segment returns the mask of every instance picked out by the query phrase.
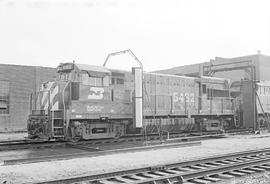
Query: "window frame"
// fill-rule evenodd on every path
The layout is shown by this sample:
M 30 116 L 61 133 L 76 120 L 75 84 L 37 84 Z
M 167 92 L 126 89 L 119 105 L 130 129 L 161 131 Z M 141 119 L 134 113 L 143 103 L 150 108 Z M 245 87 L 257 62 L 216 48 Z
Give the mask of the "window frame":
M 0 116 L 6 115 L 10 115 L 10 81 L 4 80 L 0 80 L 0 99 L 1 103 L 2 103 L 6 105 L 6 108 L 0 108 Z

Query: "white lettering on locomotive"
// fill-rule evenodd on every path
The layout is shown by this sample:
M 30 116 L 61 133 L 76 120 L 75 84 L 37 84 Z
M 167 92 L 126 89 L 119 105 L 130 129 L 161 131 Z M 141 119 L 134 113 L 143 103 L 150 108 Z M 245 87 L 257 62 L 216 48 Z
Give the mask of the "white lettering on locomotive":
M 90 94 L 88 95 L 88 99 L 95 99 L 99 100 L 103 99 L 104 93 L 104 88 L 96 87 L 90 87 Z
M 189 94 L 190 93 L 185 93 L 186 102 L 189 102 L 190 101 Z
M 87 111 L 91 112 L 95 111 L 93 112 L 101 112 L 102 110 L 103 108 L 104 110 L 104 106 L 97 106 L 91 105 L 93 106 L 88 105 L 87 107 Z
M 179 93 L 175 92 L 173 94 L 173 102 L 177 102 L 178 100 L 178 94 Z
M 194 93 L 187 93 L 183 94 L 183 93 L 174 92 L 173 95 L 173 102 L 181 102 L 181 103 L 185 102 L 186 99 L 186 102 L 190 102 L 193 103 L 194 101 Z
M 182 93 L 180 93 L 179 101 L 182 103 L 183 101 L 184 103 L 184 94 Z
M 190 102 L 193 103 L 195 102 L 195 97 L 194 93 L 190 93 Z

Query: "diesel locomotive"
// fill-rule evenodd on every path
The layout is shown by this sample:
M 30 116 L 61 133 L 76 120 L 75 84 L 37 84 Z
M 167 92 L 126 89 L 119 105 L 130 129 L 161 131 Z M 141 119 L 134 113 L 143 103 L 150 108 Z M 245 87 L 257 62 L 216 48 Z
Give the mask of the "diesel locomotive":
M 57 78 L 53 81 L 49 81 L 42 84 L 39 91 L 32 93 L 30 99 L 30 112 L 28 120 L 28 129 L 29 137 L 34 138 L 57 139 L 95 139 L 119 137 L 132 134 L 145 133 L 150 134 L 154 133 L 167 132 L 216 131 L 221 131 L 235 127 L 237 123 L 236 112 L 239 106 L 236 97 L 232 97 L 228 80 L 222 78 L 206 77 L 190 77 L 155 73 L 137 72 L 135 67 L 132 72 L 119 70 L 110 69 L 100 66 L 95 66 L 73 63 L 61 63 L 57 68 Z

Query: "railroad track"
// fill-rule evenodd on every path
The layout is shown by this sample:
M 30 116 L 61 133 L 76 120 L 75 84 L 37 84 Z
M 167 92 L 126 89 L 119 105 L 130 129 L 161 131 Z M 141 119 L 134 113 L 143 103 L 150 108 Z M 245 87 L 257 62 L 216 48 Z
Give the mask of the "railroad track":
M 23 149 L 39 149 L 57 147 L 61 147 L 65 146 L 65 142 L 63 141 L 58 141 L 50 140 L 52 141 L 46 140 L 37 140 L 24 139 L 20 140 L 14 140 L 4 141 L 0 141 L 0 151 L 16 150 Z
M 158 144 L 166 142 L 183 141 L 195 141 L 203 139 L 224 137 L 225 135 L 218 133 L 214 132 L 206 134 L 204 132 L 203 135 L 201 135 L 197 133 L 191 136 L 186 136 L 190 134 L 170 134 L 169 140 L 167 136 L 163 136 L 162 139 L 157 135 L 151 135 L 147 137 L 147 141 L 144 136 L 138 135 L 126 136 L 121 138 L 115 139 L 108 139 L 90 140 L 86 140 L 75 142 L 50 140 L 34 140 L 28 139 L 20 140 L 16 140 L 0 141 L 0 151 L 16 150 L 23 149 L 38 149 L 60 147 L 68 147 L 70 146 L 74 148 L 79 148 L 77 149 L 83 148 L 82 145 L 87 145 L 88 147 L 93 146 L 105 145 L 121 143 L 130 142 L 128 143 L 135 142 L 144 141 L 146 145 L 147 144 Z
M 239 177 L 258 172 L 265 172 L 266 170 L 270 170 L 270 149 L 264 149 L 260 150 L 256 150 L 223 155 L 205 158 L 202 159 L 164 165 L 160 165 L 152 167 L 147 167 L 128 170 L 106 173 L 95 175 L 87 175 L 85 176 L 42 182 L 38 184 L 54 184 L 58 183 L 69 184 L 81 184 L 85 183 L 92 184 L 162 184 L 170 184 L 175 183 L 184 184 L 193 184 L 198 183 L 202 184 L 216 182 L 231 179 L 235 177 Z
M 60 160 L 64 160 L 76 158 L 89 157 L 94 157 L 120 153 L 137 152 L 151 150 L 180 147 L 191 146 L 201 145 L 201 142 L 197 141 L 191 141 L 193 142 L 176 143 L 166 144 L 152 145 L 136 147 L 119 149 L 106 150 L 102 150 L 96 149 L 90 147 L 86 147 L 82 148 L 85 149 L 89 151 L 90 152 L 76 153 L 69 154 L 49 155 L 43 156 L 14 159 L 2 160 L 0 163 L 0 165 L 9 165 L 22 164 L 33 163 L 51 161 Z
M 138 135 L 128 136 L 117 139 L 109 139 L 89 140 L 74 142 L 65 141 L 47 140 L 33 140 L 29 139 L 21 140 L 14 140 L 0 141 L 0 153 L 3 151 L 17 150 L 30 149 L 33 151 L 36 149 L 40 150 L 45 149 L 72 148 L 80 150 L 92 152 L 95 151 L 97 147 L 106 146 L 110 145 L 111 147 L 116 146 L 117 150 L 117 145 L 126 144 L 131 144 L 136 143 L 143 142 L 144 145 L 152 145 L 168 143 L 176 143 L 183 142 L 200 141 L 205 139 L 214 138 L 220 138 L 225 137 L 225 134 L 214 132 L 200 132 L 202 133 L 180 134 L 170 134 L 169 140 L 167 135 L 161 138 L 157 135 L 152 135 L 147 137 L 147 141 L 144 136 Z M 239 133 L 244 133 L 242 132 L 248 133 L 248 130 L 239 130 L 238 129 Z M 238 133 L 234 131 L 232 132 L 226 132 L 226 134 L 234 134 Z M 102 151 L 101 149 L 97 151 Z

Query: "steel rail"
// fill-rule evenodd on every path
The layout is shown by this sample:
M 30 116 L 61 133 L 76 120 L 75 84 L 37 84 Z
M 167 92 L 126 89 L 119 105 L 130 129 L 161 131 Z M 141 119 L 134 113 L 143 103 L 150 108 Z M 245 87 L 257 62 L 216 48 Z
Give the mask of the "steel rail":
M 49 184 L 64 183 L 62 184 L 86 182 L 90 184 L 93 183 L 99 184 L 116 183 L 131 183 L 138 184 L 147 183 L 151 184 L 158 183 L 172 183 L 176 181 L 180 183 L 194 180 L 204 178 L 204 180 L 221 180 L 220 178 L 227 176 L 227 177 L 235 175 L 243 175 L 248 173 L 252 173 L 256 171 L 265 171 L 266 169 L 270 169 L 270 164 L 268 165 L 265 163 L 270 163 L 270 147 L 265 149 L 246 151 L 210 157 L 206 157 L 201 159 L 192 160 L 183 162 L 164 165 L 159 165 L 151 167 L 146 167 L 140 168 L 100 174 L 92 175 L 88 175 L 77 177 L 41 182 L 38 184 Z M 213 177 L 213 175 L 217 175 L 217 178 Z M 240 170 L 236 173 L 235 170 Z

